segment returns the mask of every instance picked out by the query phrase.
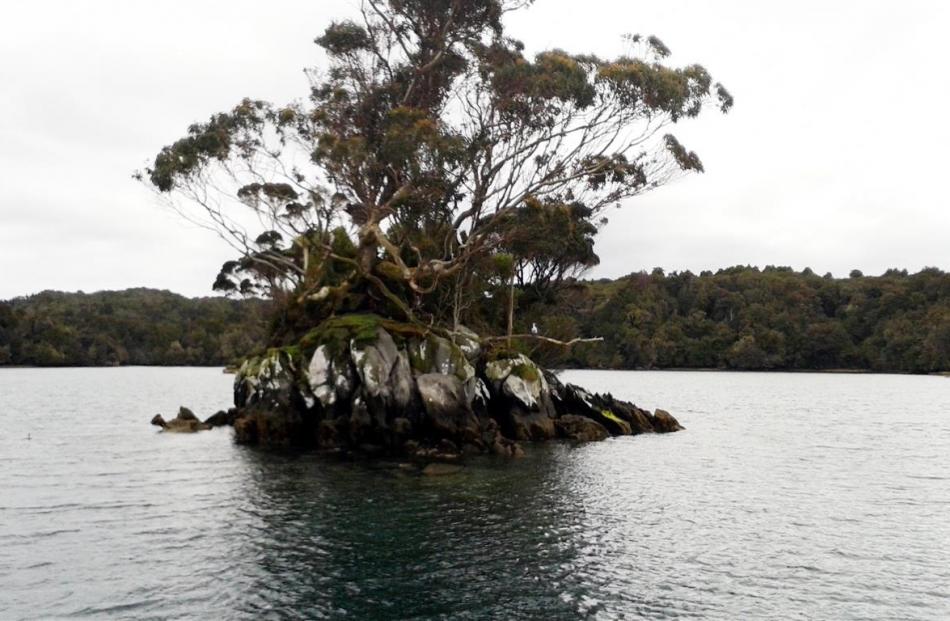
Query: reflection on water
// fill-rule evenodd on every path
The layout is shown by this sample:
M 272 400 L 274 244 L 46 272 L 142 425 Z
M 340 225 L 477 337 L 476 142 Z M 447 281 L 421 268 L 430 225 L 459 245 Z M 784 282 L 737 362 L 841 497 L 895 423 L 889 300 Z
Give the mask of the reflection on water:
M 101 617 L 351 618 L 355 619 L 526 618 L 940 618 L 950 615 L 950 379 L 929 377 L 699 373 L 573 372 L 566 378 L 651 406 L 667 406 L 689 429 L 681 434 L 614 439 L 599 444 L 533 446 L 519 463 L 477 458 L 459 475 L 427 478 L 407 474 L 390 464 L 341 462 L 310 455 L 266 452 L 233 445 L 228 429 L 187 436 L 158 434 L 146 423 L 156 411 L 173 412 L 181 400 L 206 413 L 227 404 L 231 378 L 209 369 L 0 370 L 0 618 Z
M 391 618 L 461 616 L 505 618 L 520 613 L 576 610 L 570 599 L 577 552 L 569 542 L 575 530 L 584 523 L 574 503 L 553 502 L 561 488 L 552 472 L 543 473 L 530 462 L 515 470 L 493 460 L 480 460 L 459 476 L 423 478 L 376 465 L 328 463 L 321 459 L 284 457 L 248 451 L 245 455 L 259 475 L 249 479 L 246 499 L 253 512 L 254 534 L 246 538 L 245 557 L 255 559 L 253 597 L 241 604 L 249 614 L 276 604 L 287 613 L 297 610 L 345 611 L 357 618 L 386 616 Z M 539 453 L 533 460 L 543 462 Z

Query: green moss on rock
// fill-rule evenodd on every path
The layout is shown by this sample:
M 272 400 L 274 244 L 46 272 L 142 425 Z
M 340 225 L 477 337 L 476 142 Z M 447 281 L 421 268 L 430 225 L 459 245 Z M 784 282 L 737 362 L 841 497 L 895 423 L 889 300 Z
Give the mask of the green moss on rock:
M 601 415 L 610 420 L 620 425 L 626 425 L 625 421 L 616 416 L 611 410 L 607 409 L 601 410 Z
M 377 331 L 382 323 L 382 319 L 376 315 L 368 314 L 349 314 L 329 318 L 306 334 L 300 341 L 299 345 L 302 350 L 310 354 L 320 345 L 325 346 L 330 359 L 335 359 L 348 349 L 351 343 L 362 345 L 374 342 L 377 338 Z
M 515 375 L 525 381 L 531 383 L 540 381 L 541 375 L 537 367 L 531 364 L 517 364 L 511 368 L 511 374 Z

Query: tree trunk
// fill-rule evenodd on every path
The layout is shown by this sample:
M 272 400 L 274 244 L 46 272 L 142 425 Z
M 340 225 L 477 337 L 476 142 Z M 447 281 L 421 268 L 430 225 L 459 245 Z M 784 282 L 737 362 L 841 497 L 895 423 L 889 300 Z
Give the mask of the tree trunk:
M 455 279 L 455 289 L 453 297 L 453 333 L 457 333 L 459 331 L 461 318 L 462 294 L 464 279 L 460 273 Z
M 509 291 L 508 310 L 507 333 L 507 344 L 510 349 L 512 342 L 511 337 L 513 333 L 514 300 L 514 276 L 511 276 Z
M 361 229 L 358 234 L 358 254 L 357 258 L 361 271 L 366 274 L 371 273 L 377 261 L 377 241 L 372 230 Z

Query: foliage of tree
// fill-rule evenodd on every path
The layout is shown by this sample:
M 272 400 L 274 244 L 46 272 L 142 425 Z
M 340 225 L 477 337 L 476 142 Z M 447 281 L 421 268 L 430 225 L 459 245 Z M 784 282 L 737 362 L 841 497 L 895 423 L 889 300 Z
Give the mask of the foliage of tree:
M 843 368 L 922 373 L 950 370 L 950 275 L 932 267 L 910 276 L 906 270 L 889 270 L 879 278 L 852 274 L 846 279 L 821 278 L 808 269 L 798 274 L 790 268 L 769 266 L 763 269 L 737 266 L 713 273 L 636 273 L 615 281 L 581 283 L 561 295 L 557 304 L 526 310 L 524 314 L 537 316 L 544 331 L 553 320 L 564 337 L 604 336 L 604 344 L 579 346 L 574 352 L 550 351 L 559 364 L 584 367 L 641 368 L 825 369 Z
M 880 277 L 854 276 L 840 280 L 784 268 L 734 267 L 713 273 L 638 273 L 613 281 L 572 281 L 553 298 L 536 298 L 516 285 L 516 332 L 526 332 L 535 321 L 546 336 L 566 341 L 580 337 L 604 337 L 604 342 L 580 345 L 570 350 L 548 344 L 520 343 L 526 352 L 550 365 L 603 368 L 721 368 L 755 370 L 846 368 L 920 373 L 950 371 L 950 275 L 932 267 L 911 276 L 895 269 Z M 44 293 L 0 303 L 0 365 L 226 364 L 265 346 L 270 332 L 268 307 L 259 300 L 188 299 L 166 292 L 137 289 L 91 294 Z M 501 284 L 493 297 L 483 299 L 480 314 L 504 326 L 507 285 Z
M 604 210 L 671 180 L 683 172 L 703 170 L 701 161 L 669 132 L 670 125 L 697 116 L 710 104 L 726 112 L 733 97 L 699 65 L 677 67 L 667 64 L 669 49 L 656 37 L 628 36 L 629 53 L 611 60 L 554 49 L 528 57 L 521 43 L 505 35 L 504 15 L 531 3 L 525 0 L 362 0 L 355 19 L 333 22 L 316 41 L 327 57 L 325 71 L 310 70 L 311 87 L 307 100 L 282 106 L 247 98 L 232 109 L 190 127 L 186 136 L 163 149 L 140 176 L 187 216 L 209 227 L 231 243 L 240 256 L 224 265 L 214 287 L 221 291 L 272 297 L 282 315 L 271 340 L 288 340 L 332 314 L 366 311 L 453 330 L 461 323 L 487 330 L 502 330 L 505 323 L 483 313 L 499 306 L 484 302 L 517 288 L 547 298 L 565 280 L 596 261 L 591 240 Z M 539 227 L 551 237 L 538 238 Z
M 237 301 L 220 298 L 189 299 L 169 292 L 144 289 L 131 289 L 124 291 L 106 291 L 92 294 L 45 292 L 0 303 L 0 365 L 71 366 L 156 365 L 225 365 L 236 361 L 261 345 L 267 332 L 265 304 L 258 300 Z

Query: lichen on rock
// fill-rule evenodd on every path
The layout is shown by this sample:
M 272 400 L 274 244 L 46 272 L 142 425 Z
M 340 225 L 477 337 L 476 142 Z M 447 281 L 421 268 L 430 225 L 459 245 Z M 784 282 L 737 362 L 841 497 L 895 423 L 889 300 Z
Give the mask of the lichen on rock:
M 658 409 L 655 415 L 608 395 L 595 395 L 577 386 L 565 385 L 521 352 L 488 352 L 473 332 L 462 328 L 448 334 L 371 315 L 347 315 L 328 319 L 292 346 L 272 349 L 244 361 L 235 378 L 235 414 L 229 417 L 239 442 L 273 446 L 292 445 L 339 451 L 383 452 L 430 460 L 453 460 L 464 454 L 486 452 L 513 457 L 524 454 L 519 442 L 547 440 L 558 437 L 578 441 L 601 440 L 609 436 L 675 431 L 682 428 L 670 414 Z

